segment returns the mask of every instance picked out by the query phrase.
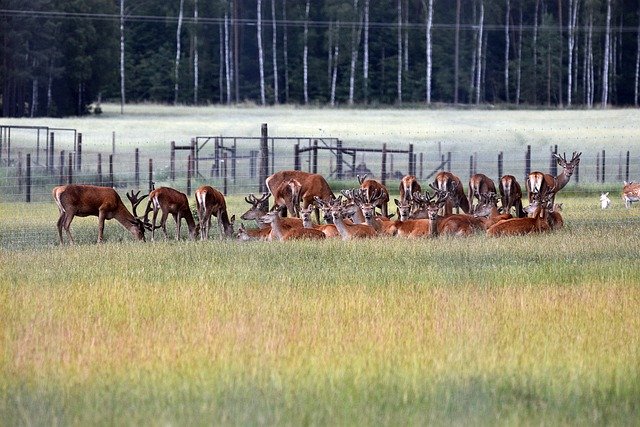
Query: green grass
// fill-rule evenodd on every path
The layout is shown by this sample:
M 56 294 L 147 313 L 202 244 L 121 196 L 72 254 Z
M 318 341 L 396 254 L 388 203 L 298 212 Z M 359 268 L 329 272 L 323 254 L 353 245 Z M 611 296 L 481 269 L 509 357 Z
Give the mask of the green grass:
M 357 242 L 240 242 L 231 241 L 138 243 L 116 224 L 109 224 L 105 232 L 107 243 L 96 246 L 97 218 L 80 219 L 72 225 L 79 244 L 72 247 L 56 247 L 54 204 L 32 205 L 23 222 L 31 232 L 18 239 L 10 237 L 20 229 L 4 219 L 24 211 L 26 204 L 0 204 L 0 243 L 0 414 L 7 425 L 42 424 L 232 424 L 357 424 L 361 425 L 452 424 L 636 424 L 640 418 L 640 272 L 636 266 L 640 240 L 630 237 L 639 223 L 638 209 L 599 210 L 596 198 L 565 197 L 565 229 L 546 235 L 493 239 L 480 235 L 465 239 L 380 239 Z M 230 211 L 239 215 L 246 204 L 237 196 L 229 201 Z

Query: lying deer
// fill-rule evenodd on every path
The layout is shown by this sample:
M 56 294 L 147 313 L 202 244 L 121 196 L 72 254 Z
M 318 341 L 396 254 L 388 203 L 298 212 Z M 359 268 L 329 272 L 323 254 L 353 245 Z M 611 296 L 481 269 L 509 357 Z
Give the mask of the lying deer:
M 281 215 L 276 211 L 272 211 L 263 216 L 262 221 L 271 225 L 272 240 L 278 240 L 283 241 L 288 240 L 311 239 L 325 239 L 325 234 L 321 231 L 311 228 L 300 228 L 296 227 L 287 229 L 283 227 Z

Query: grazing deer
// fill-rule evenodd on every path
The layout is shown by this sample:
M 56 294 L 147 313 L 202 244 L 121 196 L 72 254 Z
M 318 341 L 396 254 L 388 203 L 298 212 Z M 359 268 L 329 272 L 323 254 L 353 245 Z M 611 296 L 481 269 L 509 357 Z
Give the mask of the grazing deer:
M 633 202 L 640 201 L 640 183 L 637 183 L 624 181 L 624 185 L 622 193 L 622 199 L 624 200 L 626 208 L 630 208 Z
M 550 204 L 554 204 L 555 194 L 567 185 L 576 167 L 579 165 L 581 153 L 573 152 L 572 158 L 568 162 L 564 153 L 562 157 L 554 153 L 552 153 L 559 166 L 561 166 L 563 170 L 558 176 L 554 177 L 551 175 L 536 171 L 529 174 L 526 184 L 528 192 L 529 203 L 533 202 L 534 195 L 540 192 L 544 192 L 549 188 L 555 188 L 554 192 L 551 196 Z
M 469 202 L 464 193 L 464 189 L 460 180 L 457 176 L 449 172 L 438 172 L 435 178 L 434 182 L 431 186 L 443 192 L 446 191 L 451 195 L 445 204 L 445 215 L 449 215 L 452 214 L 453 208 L 457 208 L 458 213 L 461 208 L 464 213 L 470 213 L 470 209 Z
M 283 227 L 281 220 L 282 219 L 277 211 L 272 211 L 263 216 L 262 221 L 271 225 L 272 240 L 281 240 L 279 241 L 288 240 L 311 239 L 325 239 L 325 234 L 321 231 L 310 228 L 291 228 L 287 229 Z
M 505 175 L 501 177 L 499 184 L 499 189 L 501 196 L 501 202 L 504 213 L 511 213 L 511 209 L 515 208 L 516 217 L 525 217 L 527 215 L 523 208 L 522 201 L 522 193 L 521 186 L 513 175 Z
M 311 217 L 314 210 L 314 205 L 310 205 L 306 208 L 302 208 L 300 212 L 304 228 L 313 228 L 320 231 L 324 233 L 327 238 L 339 237 L 340 235 L 336 228 L 334 224 L 313 224 Z
M 136 215 L 136 208 L 147 195 L 140 197 L 132 191 L 127 195 L 132 205 L 133 215 L 129 212 L 116 191 L 112 188 L 84 185 L 64 185 L 53 188 L 52 193 L 53 198 L 58 207 L 60 214 L 57 224 L 60 244 L 64 244 L 62 230 L 65 230 L 70 244 L 74 243 L 70 228 L 71 222 L 75 216 L 84 217 L 97 215 L 99 223 L 98 238 L 97 243 L 103 243 L 104 224 L 105 220 L 115 219 L 138 240 L 145 240 L 144 233 L 148 226 L 143 220 Z
M 334 197 L 334 194 L 323 176 L 319 174 L 314 174 L 306 172 L 294 170 L 287 170 L 277 172 L 268 177 L 265 182 L 267 187 L 273 195 L 283 182 L 295 179 L 300 183 L 299 195 L 299 199 L 302 203 L 302 207 L 306 207 L 313 203 L 315 197 L 328 201 Z M 319 210 L 316 209 L 316 219 L 319 223 L 320 218 Z
M 535 196 L 532 208 L 533 212 L 531 217 L 517 218 L 506 219 L 498 222 L 487 229 L 487 236 L 492 237 L 522 235 L 549 231 L 551 227 L 548 219 L 550 202 L 555 193 L 555 189 L 553 187 L 545 189 L 544 193 L 538 192 Z
M 224 196 L 220 191 L 210 186 L 200 186 L 195 192 L 197 210 L 200 226 L 201 240 L 208 240 L 212 214 L 217 218 L 220 231 L 220 237 L 231 237 L 233 234 L 233 223 L 235 220 L 235 215 L 229 218 L 227 210 L 226 203 Z
M 182 218 L 187 222 L 190 240 L 194 240 L 199 232 L 199 225 L 196 225 L 186 194 L 180 192 L 170 187 L 159 187 L 149 193 L 149 199 L 145 213 L 145 222 L 147 221 L 148 213 L 153 211 L 152 222 L 152 242 L 155 238 L 156 220 L 158 211 L 162 211 L 159 228 L 162 228 L 166 240 L 168 237 L 166 226 L 168 215 L 171 214 L 176 222 L 176 231 L 175 238 L 179 241 Z
M 363 193 L 363 198 L 373 201 L 374 195 L 377 195 L 376 200 L 375 207 L 379 207 L 384 217 L 388 217 L 389 192 L 385 186 L 379 182 L 373 179 L 368 179 L 366 174 L 362 176 L 357 175 L 358 182 Z
M 418 182 L 416 177 L 412 175 L 405 175 L 401 180 L 399 188 L 400 196 L 400 200 L 404 202 L 411 202 L 413 199 L 413 194 L 416 192 L 420 193 L 422 191 L 421 187 Z
M 610 207 L 611 201 L 608 196 L 609 194 L 609 192 L 603 193 L 605 192 L 601 193 L 600 198 L 601 209 L 606 209 Z
M 345 223 L 344 216 L 344 209 L 340 204 L 342 196 L 340 196 L 332 204 L 331 212 L 334 225 L 335 225 L 343 240 L 349 240 L 359 238 L 369 238 L 377 236 L 374 228 L 365 224 L 351 224 Z
M 479 205 L 481 202 L 481 194 L 496 193 L 496 188 L 494 182 L 489 177 L 485 175 L 480 173 L 472 176 L 469 181 L 469 186 L 468 201 L 470 212 L 472 214 L 475 210 L 474 203 L 474 199 L 477 199 Z
M 300 217 L 300 192 L 302 185 L 297 179 L 291 179 L 282 182 L 278 187 L 273 194 L 274 198 L 274 209 L 278 210 L 285 215 L 288 211 L 293 217 Z

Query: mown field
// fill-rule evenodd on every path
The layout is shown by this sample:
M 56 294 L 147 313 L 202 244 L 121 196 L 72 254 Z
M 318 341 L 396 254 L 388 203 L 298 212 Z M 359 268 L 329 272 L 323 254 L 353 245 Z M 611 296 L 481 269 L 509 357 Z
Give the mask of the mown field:
M 566 228 L 548 235 L 493 239 L 480 235 L 466 239 L 380 239 L 356 242 L 335 241 L 283 243 L 222 241 L 137 243 L 117 224 L 107 223 L 105 244 L 96 246 L 97 218 L 76 219 L 72 227 L 79 244 L 74 247 L 56 247 L 56 207 L 52 204 L 0 204 L 0 313 L 0 414 L 5 425 L 274 424 L 504 424 L 602 424 L 635 425 L 640 419 L 640 270 L 636 267 L 640 243 L 633 233 L 640 222 L 638 209 L 625 210 L 616 199 L 614 209 L 601 211 L 593 197 L 564 198 Z M 246 204 L 240 197 L 230 197 L 230 210 L 238 215 Z M 19 225 L 6 220 L 22 214 Z
M 333 110 L 293 108 L 128 106 L 124 117 L 108 103 L 101 117 L 19 120 L 15 124 L 77 128 L 85 134 L 85 150 L 110 150 L 112 131 L 125 158 L 136 145 L 146 152 L 166 152 L 167 140 L 184 141 L 196 134 L 259 136 L 260 123 L 269 123 L 270 136 L 321 135 L 340 137 L 352 144 L 416 144 L 417 150 L 440 142 L 464 161 L 454 164 L 466 173 L 468 153 L 479 152 L 478 173 L 495 164 L 496 149 L 520 161 L 526 143 L 534 147 L 533 168 L 547 168 L 549 144 L 558 144 L 560 152 L 584 151 L 580 186 L 570 183 L 557 197 L 564 205 L 565 229 L 544 235 L 494 239 L 479 235 L 464 239 L 443 238 L 414 240 L 387 238 L 355 242 L 237 242 L 233 240 L 137 242 L 115 222 L 107 221 L 104 244 L 97 246 L 97 218 L 76 218 L 71 226 L 78 245 L 59 247 L 55 224 L 59 214 L 46 185 L 38 189 L 37 203 L 17 203 L 9 170 L 0 175 L 0 425 L 416 425 L 637 425 L 640 421 L 640 274 L 638 267 L 640 208 L 625 209 L 619 197 L 621 183 L 612 178 L 619 168 L 609 162 L 607 183 L 594 184 L 596 153 L 606 147 L 610 162 L 621 150 L 632 150 L 631 176 L 636 179 L 640 110 L 572 111 Z M 248 207 L 239 191 L 230 187 L 229 212 L 238 216 Z M 598 202 L 599 191 L 611 191 L 612 209 L 601 211 Z M 15 152 L 21 148 L 17 133 L 13 133 Z M 58 149 L 70 149 L 61 136 Z

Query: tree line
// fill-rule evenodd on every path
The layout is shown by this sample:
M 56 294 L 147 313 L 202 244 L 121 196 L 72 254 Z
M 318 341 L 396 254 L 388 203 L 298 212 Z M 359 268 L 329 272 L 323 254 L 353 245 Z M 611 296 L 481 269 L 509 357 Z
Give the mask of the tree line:
M 235 104 L 249 102 L 261 105 L 285 104 L 340 105 L 488 104 L 583 108 L 638 105 L 638 80 L 640 72 L 640 8 L 637 2 L 618 0 L 398 0 L 375 2 L 368 0 L 209 0 L 143 0 L 6 0 L 0 14 L 0 49 L 1 111 L 3 117 L 82 115 L 96 109 L 100 101 L 190 104 Z

